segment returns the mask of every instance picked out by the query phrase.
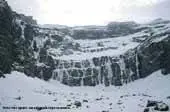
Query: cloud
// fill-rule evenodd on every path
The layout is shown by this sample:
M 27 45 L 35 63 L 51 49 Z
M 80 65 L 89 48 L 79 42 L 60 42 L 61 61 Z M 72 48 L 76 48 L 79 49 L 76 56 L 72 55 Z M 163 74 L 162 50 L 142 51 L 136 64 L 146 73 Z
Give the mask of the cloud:
M 170 1 L 168 0 L 163 2 L 162 2 L 158 4 L 153 7 L 154 15 L 155 16 L 164 17 L 162 18 L 170 19 L 170 12 L 169 14 L 170 8 Z
M 20 13 L 24 13 L 24 14 L 32 16 L 31 15 L 33 16 L 38 14 L 40 6 L 39 2 L 36 0 L 7 0 L 7 1 L 12 8 L 14 10 Z
M 27 15 L 31 15 L 38 20 L 39 23 L 43 24 L 52 23 L 50 24 L 55 24 L 76 25 L 80 25 L 99 24 L 104 24 L 110 21 L 117 21 L 134 20 L 140 22 L 160 17 L 170 19 L 170 14 L 168 14 L 168 10 L 170 10 L 170 1 L 168 0 L 7 0 L 12 7 L 12 8 L 18 12 L 23 13 Z

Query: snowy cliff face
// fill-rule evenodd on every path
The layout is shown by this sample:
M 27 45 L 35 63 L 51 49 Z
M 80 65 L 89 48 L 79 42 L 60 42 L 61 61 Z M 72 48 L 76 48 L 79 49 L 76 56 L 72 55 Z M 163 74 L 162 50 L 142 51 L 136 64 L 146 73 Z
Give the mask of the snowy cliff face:
M 51 27 L 49 24 L 48 27 L 37 25 L 36 22 L 29 17 L 22 15 L 12 13 L 12 18 L 11 23 L 14 27 L 12 30 L 12 36 L 15 37 L 13 43 L 16 47 L 12 50 L 11 55 L 17 57 L 12 60 L 10 65 L 8 68 L 22 72 L 23 72 L 29 76 L 36 77 L 46 80 L 53 79 L 67 85 L 72 86 L 94 86 L 100 84 L 107 86 L 112 85 L 119 86 L 121 85 L 149 75 L 153 72 L 160 69 L 165 74 L 170 72 L 169 64 L 170 66 L 170 59 L 168 58 L 170 55 L 170 22 L 163 20 L 159 19 L 152 22 L 148 24 L 141 25 L 131 22 L 115 23 L 111 23 L 106 26 L 87 26 L 77 27 L 57 26 Z M 0 70 L 4 73 L 7 73 L 3 69 L 4 65 L 2 63 Z M 9 40 L 5 45 L 11 45 Z M 8 25 L 4 25 L 3 29 L 4 28 L 8 28 Z M 4 59 L 3 55 L 0 55 L 2 60 Z M 3 18 L 0 22 L 4 21 Z M 2 48 L 6 48 L 3 45 Z M 4 57 L 8 59 L 10 57 Z

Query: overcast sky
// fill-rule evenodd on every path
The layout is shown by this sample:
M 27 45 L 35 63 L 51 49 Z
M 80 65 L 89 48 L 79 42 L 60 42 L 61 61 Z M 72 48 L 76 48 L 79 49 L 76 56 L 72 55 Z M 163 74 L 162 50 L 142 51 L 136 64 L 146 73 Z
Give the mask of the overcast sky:
M 154 19 L 159 18 L 170 19 L 170 0 L 7 0 L 12 9 L 20 13 L 24 13 L 24 14 L 33 16 L 38 22 L 40 24 L 57 24 L 73 26 L 76 25 L 101 25 L 106 24 L 110 21 L 121 21 L 132 20 L 138 22 L 147 22 Z

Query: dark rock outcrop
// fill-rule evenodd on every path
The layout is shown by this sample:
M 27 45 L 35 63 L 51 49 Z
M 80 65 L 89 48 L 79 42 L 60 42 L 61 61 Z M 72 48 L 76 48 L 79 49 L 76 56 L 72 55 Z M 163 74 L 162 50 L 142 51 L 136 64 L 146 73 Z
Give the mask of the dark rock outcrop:
M 1 62 L 0 66 L 0 70 L 4 73 L 9 73 L 11 70 L 12 65 L 13 61 L 13 55 L 12 57 L 13 53 L 14 43 L 12 42 L 14 39 L 13 35 L 12 34 L 12 30 L 13 26 L 12 25 L 13 21 L 12 12 L 11 8 L 9 7 L 6 1 L 2 0 L 0 2 L 0 62 Z
M 162 102 L 154 101 L 152 101 L 148 100 L 146 107 L 148 107 L 144 109 L 144 112 L 150 112 L 150 110 L 161 111 L 166 111 L 164 112 L 169 111 L 169 106 L 166 104 Z

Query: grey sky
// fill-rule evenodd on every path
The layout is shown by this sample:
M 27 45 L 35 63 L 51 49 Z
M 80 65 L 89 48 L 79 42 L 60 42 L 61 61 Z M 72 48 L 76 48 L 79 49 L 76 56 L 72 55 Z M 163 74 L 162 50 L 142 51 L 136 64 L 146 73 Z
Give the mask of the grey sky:
M 154 19 L 159 18 L 170 19 L 170 0 L 7 0 L 12 8 L 14 10 L 20 13 L 24 13 L 24 14 L 33 16 L 36 20 L 37 19 L 39 24 L 55 24 L 72 25 L 70 26 L 79 25 L 93 25 L 95 24 L 100 25 L 108 23 L 110 21 L 120 21 L 133 20 L 139 22 L 147 22 Z

